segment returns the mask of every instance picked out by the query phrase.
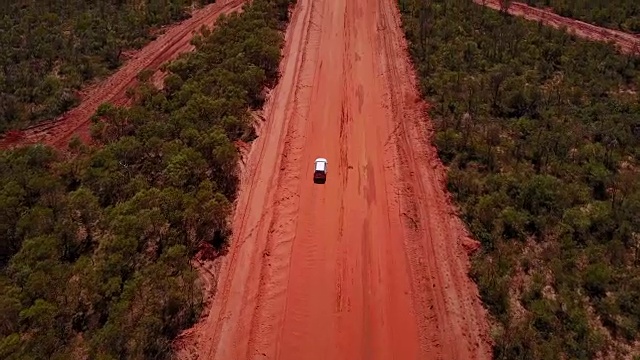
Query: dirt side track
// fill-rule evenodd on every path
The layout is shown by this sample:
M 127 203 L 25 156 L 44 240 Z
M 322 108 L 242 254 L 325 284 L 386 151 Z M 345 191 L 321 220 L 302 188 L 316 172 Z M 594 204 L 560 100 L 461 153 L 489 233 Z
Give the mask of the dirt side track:
M 626 53 L 640 54 L 640 36 L 616 30 L 600 27 L 587 23 L 558 15 L 549 10 L 536 8 L 519 2 L 511 2 L 507 12 L 514 16 L 519 16 L 529 20 L 542 22 L 545 25 L 559 29 L 566 26 L 567 31 L 579 37 L 594 41 L 612 42 L 618 47 L 621 52 Z M 475 3 L 489 7 L 496 10 L 501 10 L 501 0 L 473 0 Z
M 444 171 L 428 141 L 424 108 L 416 89 L 394 0 L 299 0 L 287 34 L 281 78 L 265 109 L 265 122 L 250 152 L 237 207 L 230 253 L 223 260 L 215 298 L 203 320 L 183 337 L 194 344 L 184 346 L 181 358 L 220 359 L 489 359 L 490 355 L 487 320 L 475 286 L 467 276 L 468 262 L 466 247 L 473 244 L 449 204 L 443 185 Z M 313 162 L 316 157 L 328 158 L 328 180 L 323 186 L 312 183 Z
M 74 134 L 78 134 L 85 142 L 90 139 L 89 133 L 90 119 L 100 104 L 107 102 L 122 105 L 126 103 L 126 90 L 137 82 L 136 77 L 143 69 L 151 69 L 156 71 L 152 79 L 156 82 L 160 81 L 162 77 L 159 67 L 164 63 L 174 59 L 183 52 L 191 51 L 193 47 L 190 42 L 194 32 L 199 30 L 202 25 L 211 26 L 220 15 L 240 10 L 245 0 L 217 0 L 217 2 L 197 10 L 193 13 L 192 17 L 172 27 L 137 53 L 112 75 L 105 80 L 86 89 L 80 105 L 66 113 L 60 119 L 39 124 L 23 130 L 16 135 L 0 138 L 0 149 L 18 145 L 26 145 L 40 142 L 61 148 L 65 147 Z

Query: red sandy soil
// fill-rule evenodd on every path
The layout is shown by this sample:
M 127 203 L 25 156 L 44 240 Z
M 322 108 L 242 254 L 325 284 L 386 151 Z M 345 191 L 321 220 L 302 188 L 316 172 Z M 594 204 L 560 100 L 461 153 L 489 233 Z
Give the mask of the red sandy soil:
M 190 43 L 193 33 L 199 30 L 202 25 L 211 26 L 221 13 L 228 13 L 240 10 L 244 0 L 218 0 L 217 2 L 197 10 L 193 13 L 191 18 L 173 26 L 138 52 L 116 72 L 105 80 L 89 87 L 83 91 L 81 104 L 63 115 L 60 119 L 46 122 L 33 126 L 22 131 L 14 131 L 0 139 L 0 148 L 5 148 L 42 142 L 46 144 L 60 148 L 65 148 L 74 134 L 78 134 L 83 141 L 90 141 L 89 129 L 91 123 L 90 119 L 101 103 L 109 102 L 119 105 L 127 104 L 126 90 L 135 85 L 137 81 L 136 77 L 143 69 L 150 69 L 155 70 L 152 80 L 154 84 L 161 86 L 164 74 L 159 69 L 162 64 L 176 58 L 180 54 L 194 49 Z
M 253 143 L 245 168 L 234 220 L 234 234 L 227 257 L 222 258 L 215 294 L 201 321 L 175 341 L 179 356 L 184 359 L 403 359 L 489 359 L 491 355 L 488 321 L 475 284 L 468 278 L 468 253 L 479 245 L 468 237 L 444 189 L 445 171 L 428 139 L 432 133 L 416 85 L 394 0 L 298 0 L 287 35 L 280 83 L 270 95 L 257 140 Z M 316 157 L 328 158 L 328 181 L 322 186 L 312 182 L 313 162 Z
M 640 36 L 616 30 L 599 27 L 594 25 L 577 20 L 560 16 L 549 9 L 541 9 L 529 6 L 525 4 L 517 2 L 512 2 L 508 10 L 509 14 L 522 17 L 529 20 L 540 21 L 545 25 L 557 28 L 566 27 L 568 32 L 580 37 L 593 41 L 614 42 L 619 49 L 625 53 L 629 53 L 640 54 Z M 484 5 L 500 11 L 500 0 L 473 0 L 477 4 Z

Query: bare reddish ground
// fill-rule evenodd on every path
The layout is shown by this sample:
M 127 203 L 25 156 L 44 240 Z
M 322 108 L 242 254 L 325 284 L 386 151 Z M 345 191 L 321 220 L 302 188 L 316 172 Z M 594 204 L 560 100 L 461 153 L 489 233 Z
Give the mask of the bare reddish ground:
M 101 103 L 109 102 L 118 105 L 127 105 L 126 90 L 135 85 L 137 81 L 136 77 L 143 69 L 151 69 L 155 71 L 151 81 L 161 87 L 164 74 L 159 69 L 162 64 L 176 58 L 182 53 L 193 50 L 190 41 L 194 33 L 203 25 L 211 26 L 220 15 L 240 10 L 244 0 L 218 0 L 217 2 L 197 10 L 193 13 L 191 18 L 173 26 L 138 52 L 133 53 L 132 57 L 112 75 L 105 80 L 91 86 L 83 91 L 81 104 L 63 115 L 61 118 L 36 125 L 21 131 L 15 131 L 0 139 L 0 148 L 5 148 L 36 143 L 43 143 L 60 148 L 65 148 L 74 134 L 78 134 L 83 141 L 90 142 L 89 129 L 91 123 L 90 119 Z
M 234 234 L 227 257 L 222 258 L 215 297 L 198 325 L 182 334 L 175 345 L 182 359 L 441 359 L 490 359 L 491 352 L 487 318 L 475 284 L 468 278 L 468 253 L 478 245 L 470 239 L 449 200 L 444 187 L 445 171 L 428 139 L 432 133 L 416 84 L 394 0 L 298 0 L 287 34 L 280 82 L 270 95 L 257 141 L 253 143 L 244 171 L 234 221 Z M 312 182 L 313 162 L 316 157 L 328 158 L 328 181 L 322 186 Z
M 640 54 L 640 36 L 616 30 L 604 28 L 580 21 L 555 14 L 551 9 L 541 9 L 529 6 L 525 4 L 512 1 L 508 9 L 508 13 L 515 16 L 519 16 L 532 21 L 540 21 L 545 25 L 557 28 L 566 27 L 567 31 L 579 37 L 594 41 L 612 42 L 624 53 Z M 472 0 L 476 3 L 498 10 L 501 8 L 501 0 Z

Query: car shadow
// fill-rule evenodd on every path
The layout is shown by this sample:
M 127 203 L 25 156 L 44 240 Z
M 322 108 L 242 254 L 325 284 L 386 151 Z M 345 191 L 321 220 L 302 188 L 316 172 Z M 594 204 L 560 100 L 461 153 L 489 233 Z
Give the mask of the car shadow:
M 326 178 L 322 179 L 323 178 L 315 178 L 314 176 L 313 180 L 315 184 L 325 184 L 326 182 Z

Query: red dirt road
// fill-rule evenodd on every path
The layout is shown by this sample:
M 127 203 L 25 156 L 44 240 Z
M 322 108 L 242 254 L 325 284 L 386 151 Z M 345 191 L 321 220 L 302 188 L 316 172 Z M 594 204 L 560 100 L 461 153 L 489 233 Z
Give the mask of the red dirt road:
M 558 15 L 548 10 L 532 7 L 522 3 L 516 2 L 512 2 L 508 10 L 511 15 L 523 17 L 528 20 L 536 21 L 540 21 L 544 24 L 555 28 L 566 27 L 568 32 L 574 34 L 579 37 L 594 41 L 601 41 L 605 42 L 612 41 L 623 53 L 629 53 L 640 54 L 640 36 L 635 35 L 616 30 L 600 27 L 587 23 Z M 499 11 L 501 0 L 473 0 L 475 3 L 489 7 Z
M 444 171 L 427 139 L 430 132 L 405 48 L 405 42 L 394 0 L 299 0 L 288 30 L 279 86 L 272 93 L 264 114 L 266 119 L 253 146 L 244 173 L 234 221 L 234 236 L 229 254 L 223 259 L 216 294 L 205 318 L 178 341 L 182 358 L 189 359 L 412 359 L 490 359 L 488 325 L 475 284 L 468 278 L 468 248 L 478 245 L 469 239 L 443 188 Z M 328 180 L 323 186 L 312 183 L 313 162 L 316 157 L 328 158 Z
M 202 25 L 211 26 L 221 14 L 240 10 L 244 0 L 217 0 L 217 2 L 197 10 L 193 13 L 192 17 L 172 27 L 138 52 L 112 75 L 105 80 L 88 88 L 83 95 L 81 104 L 63 115 L 61 119 L 42 123 L 19 132 L 15 132 L 4 138 L 0 139 L 0 148 L 38 143 L 43 143 L 62 148 L 66 146 L 74 134 L 78 134 L 85 141 L 89 140 L 90 117 L 94 114 L 100 104 L 107 102 L 122 105 L 126 103 L 126 90 L 137 82 L 136 76 L 144 69 L 151 69 L 156 71 L 152 79 L 155 84 L 162 81 L 162 72 L 158 69 L 164 63 L 174 59 L 183 52 L 191 51 L 193 47 L 190 43 L 194 31 L 198 31 Z

